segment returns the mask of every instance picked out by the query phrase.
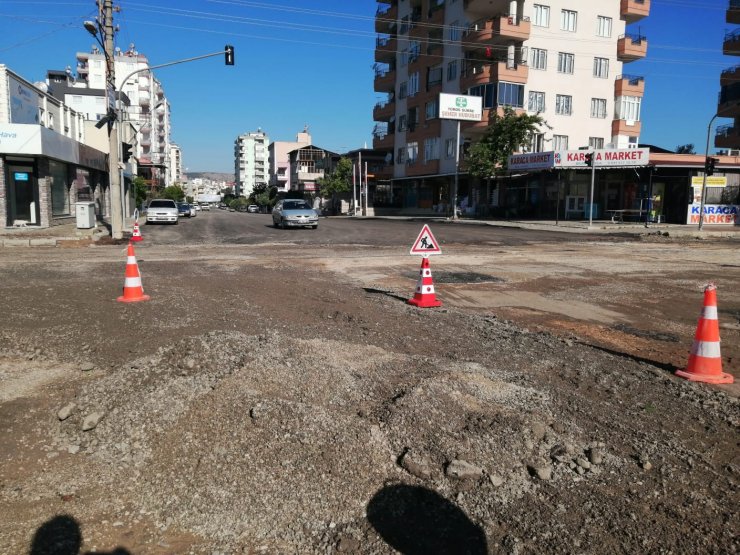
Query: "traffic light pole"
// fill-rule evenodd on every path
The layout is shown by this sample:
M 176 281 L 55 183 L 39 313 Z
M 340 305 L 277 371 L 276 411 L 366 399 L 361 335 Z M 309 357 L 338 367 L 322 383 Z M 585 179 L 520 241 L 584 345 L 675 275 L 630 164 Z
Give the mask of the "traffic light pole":
M 595 171 L 595 166 L 594 153 L 592 152 L 588 154 L 590 154 L 591 176 L 591 182 L 589 204 L 589 230 L 592 226 L 594 207 L 593 203 L 594 197 Z
M 709 148 L 711 128 L 714 121 L 718 116 L 716 113 L 710 120 L 707 130 L 707 135 L 705 151 L 705 170 L 703 176 L 699 220 L 698 230 L 702 231 L 703 227 L 705 203 L 707 187 L 706 185 L 707 181 L 707 161 L 709 157 Z
M 120 212 L 116 226 L 115 208 L 112 212 L 111 221 L 114 238 L 118 239 L 122 238 L 123 221 L 125 212 L 124 208 L 125 196 L 123 192 L 123 167 L 118 165 L 122 157 L 123 137 L 115 137 L 116 145 L 111 138 L 111 153 L 116 152 L 115 167 L 111 157 L 111 180 L 114 172 L 117 176 L 118 183 L 115 188 L 116 194 L 111 182 L 111 203 L 114 207 L 118 205 Z M 198 60 L 221 55 L 225 55 L 226 65 L 233 65 L 234 59 L 234 47 L 227 44 L 223 50 L 212 53 L 194 57 L 146 67 L 134 71 L 125 76 L 121 83 L 119 90 L 122 91 L 125 84 L 131 77 L 139 73 L 170 66 Z M 122 104 L 119 98 L 116 102 L 116 126 L 122 136 Z M 112 35 L 111 31 L 111 55 L 113 50 Z M 111 57 L 111 69 L 114 64 Z M 112 171 L 114 167 L 116 172 Z

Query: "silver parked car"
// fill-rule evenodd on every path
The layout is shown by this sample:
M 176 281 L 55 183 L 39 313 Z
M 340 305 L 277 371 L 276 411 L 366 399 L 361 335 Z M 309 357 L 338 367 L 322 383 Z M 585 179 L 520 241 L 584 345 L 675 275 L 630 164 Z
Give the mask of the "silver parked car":
M 154 199 L 149 202 L 147 209 L 146 218 L 146 224 L 162 222 L 177 224 L 179 216 L 179 211 L 177 203 L 173 200 L 167 199 Z
M 299 199 L 285 199 L 278 202 L 272 210 L 272 215 L 273 225 L 285 229 L 288 227 L 310 227 L 317 230 L 319 214 L 306 201 Z

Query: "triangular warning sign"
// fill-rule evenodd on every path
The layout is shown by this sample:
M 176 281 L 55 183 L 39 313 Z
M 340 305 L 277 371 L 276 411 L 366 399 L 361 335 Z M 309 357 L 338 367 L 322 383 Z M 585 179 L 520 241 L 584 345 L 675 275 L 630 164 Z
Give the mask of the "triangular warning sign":
M 428 225 L 425 224 L 418 236 L 410 251 L 410 254 L 415 255 L 421 255 L 426 256 L 434 254 L 441 254 L 441 250 L 439 244 L 433 235 Z

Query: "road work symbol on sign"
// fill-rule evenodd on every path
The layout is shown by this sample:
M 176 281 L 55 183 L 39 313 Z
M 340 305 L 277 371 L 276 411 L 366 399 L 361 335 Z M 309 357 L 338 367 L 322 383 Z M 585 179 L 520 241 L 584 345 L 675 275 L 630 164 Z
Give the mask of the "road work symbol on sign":
M 424 225 L 410 251 L 410 254 L 415 255 L 421 255 L 425 257 L 434 254 L 441 254 L 441 250 L 437 241 L 431 231 L 428 225 Z

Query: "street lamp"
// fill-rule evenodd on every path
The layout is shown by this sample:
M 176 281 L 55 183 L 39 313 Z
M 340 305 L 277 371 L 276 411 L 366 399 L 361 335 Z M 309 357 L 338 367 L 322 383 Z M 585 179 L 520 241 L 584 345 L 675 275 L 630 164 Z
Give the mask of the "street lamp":
M 705 204 L 707 185 L 706 186 L 707 174 L 706 162 L 709 157 L 709 148 L 711 128 L 712 124 L 719 114 L 715 114 L 711 119 L 708 125 L 707 132 L 707 136 L 705 150 L 705 167 L 703 175 L 703 180 L 701 196 L 698 231 L 701 231 L 703 227 L 703 219 Z

